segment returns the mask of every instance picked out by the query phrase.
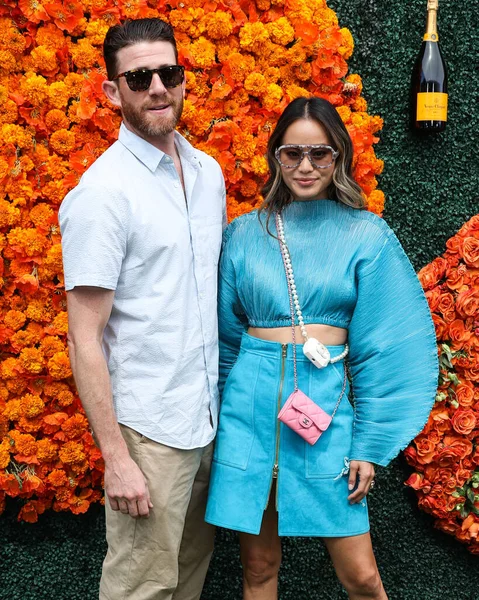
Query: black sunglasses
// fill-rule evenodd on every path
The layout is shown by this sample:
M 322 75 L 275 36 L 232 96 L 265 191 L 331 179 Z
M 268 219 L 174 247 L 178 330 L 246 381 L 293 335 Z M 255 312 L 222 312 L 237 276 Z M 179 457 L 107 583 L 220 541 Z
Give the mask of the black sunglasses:
M 141 68 L 128 71 L 115 76 L 111 81 L 114 81 L 124 76 L 128 86 L 132 91 L 137 92 L 148 90 L 151 84 L 154 72 L 158 74 L 163 85 L 167 88 L 172 88 L 176 87 L 182 83 L 184 79 L 184 67 L 180 65 L 174 65 L 170 66 L 166 66 L 155 69 L 151 69 Z

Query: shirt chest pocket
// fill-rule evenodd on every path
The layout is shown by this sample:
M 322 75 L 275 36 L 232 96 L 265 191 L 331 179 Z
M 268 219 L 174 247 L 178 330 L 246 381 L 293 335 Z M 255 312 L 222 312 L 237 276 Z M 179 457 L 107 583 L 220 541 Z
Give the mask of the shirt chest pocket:
M 203 256 L 206 266 L 210 265 L 216 267 L 218 263 L 221 248 L 222 234 L 222 218 L 220 214 L 217 216 L 208 216 L 200 217 L 195 220 L 195 234 L 198 249 Z

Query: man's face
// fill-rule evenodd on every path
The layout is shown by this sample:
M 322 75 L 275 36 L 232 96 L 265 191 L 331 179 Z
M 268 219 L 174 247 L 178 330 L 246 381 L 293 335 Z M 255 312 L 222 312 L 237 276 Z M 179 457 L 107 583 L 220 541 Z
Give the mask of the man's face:
M 124 77 L 116 81 L 117 91 L 115 104 L 121 107 L 122 114 L 126 125 L 137 134 L 149 141 L 163 138 L 173 132 L 181 116 L 183 106 L 184 82 L 176 87 L 172 88 L 166 88 L 161 81 L 158 73 L 154 73 L 149 90 L 137 92 L 130 90 Z M 121 49 L 117 55 L 118 73 L 140 68 L 147 68 L 152 69 L 177 64 L 173 47 L 169 42 L 163 41 L 155 42 L 141 42 Z

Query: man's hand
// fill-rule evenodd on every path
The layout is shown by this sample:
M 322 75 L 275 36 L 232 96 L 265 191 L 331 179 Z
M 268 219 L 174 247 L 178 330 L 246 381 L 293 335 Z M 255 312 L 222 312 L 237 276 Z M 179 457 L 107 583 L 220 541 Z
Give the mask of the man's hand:
M 105 461 L 105 470 L 104 481 L 105 493 L 110 503 L 112 510 L 120 511 L 124 514 L 129 514 L 132 518 L 144 517 L 148 517 L 150 509 L 153 508 L 146 480 L 142 472 L 136 463 L 128 456 L 119 460 L 116 459 Z
M 353 493 L 348 496 L 348 501 L 352 504 L 358 503 L 366 496 L 370 489 L 375 474 L 375 470 L 373 464 L 365 461 L 353 461 L 350 462 L 350 466 L 348 486 L 349 490 L 353 490 L 357 483 L 357 487 Z

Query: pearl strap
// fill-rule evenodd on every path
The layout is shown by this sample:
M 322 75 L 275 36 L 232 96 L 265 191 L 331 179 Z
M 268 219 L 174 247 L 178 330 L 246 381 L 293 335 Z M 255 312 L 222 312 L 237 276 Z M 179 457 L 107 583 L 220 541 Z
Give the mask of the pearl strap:
M 306 330 L 298 297 L 290 254 L 285 240 L 283 220 L 279 212 L 275 213 L 276 221 L 276 226 L 286 273 L 289 291 L 291 292 L 290 299 L 291 304 L 294 304 L 302 336 L 306 342 L 309 338 Z M 349 349 L 348 344 L 345 344 L 345 348 L 343 352 L 336 356 L 329 359 L 329 363 L 335 363 L 341 361 L 348 355 Z M 293 343 L 295 343 L 294 313 L 292 313 L 293 317 Z

